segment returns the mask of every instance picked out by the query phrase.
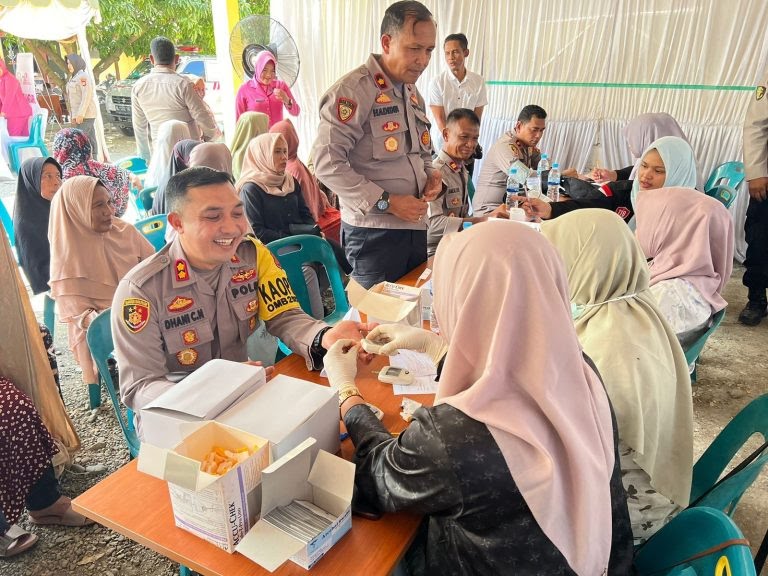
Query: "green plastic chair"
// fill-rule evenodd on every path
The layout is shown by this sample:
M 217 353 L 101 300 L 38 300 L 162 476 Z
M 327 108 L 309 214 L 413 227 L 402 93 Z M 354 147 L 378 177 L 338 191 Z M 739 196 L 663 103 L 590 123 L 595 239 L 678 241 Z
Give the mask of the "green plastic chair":
M 753 400 L 738 413 L 724 428 L 694 465 L 690 501 L 692 506 L 706 506 L 725 511 L 728 515 L 732 515 L 742 495 L 758 476 L 768 460 L 768 449 L 763 448 L 763 452 L 748 465 L 716 486 L 715 485 L 732 458 L 752 435 L 758 433 L 763 436 L 764 441 L 768 441 L 768 393 Z
M 724 184 L 736 191 L 745 178 L 745 167 L 743 163 L 734 161 L 735 162 L 727 162 L 720 165 L 715 168 L 709 177 L 704 188 L 705 193 L 709 194 L 710 190 L 719 185 Z
M 116 162 L 116 165 L 137 175 L 141 175 L 146 173 L 148 168 L 148 164 L 143 158 L 136 156 L 132 157 L 126 157 Z
M 685 351 L 685 357 L 688 364 L 697 363 L 700 355 L 708 338 L 715 331 L 722 321 L 725 315 L 725 308 L 714 315 L 711 327 Z M 697 367 L 695 365 L 691 376 L 692 383 L 695 383 L 697 379 Z
M 0 199 L 0 219 L 7 235 L 12 251 L 14 248 L 16 243 L 15 236 L 15 231 L 12 218 L 4 202 Z
M 165 236 L 167 225 L 167 218 L 165 214 L 158 214 L 160 215 L 151 216 L 135 222 L 135 226 L 148 241 L 152 244 L 156 251 L 161 250 L 166 245 Z
M 111 329 L 111 310 L 107 309 L 98 315 L 88 327 L 86 338 L 92 356 L 97 366 L 101 383 L 108 392 L 119 424 L 125 438 L 131 459 L 135 458 L 139 454 L 140 443 L 133 424 L 133 411 L 127 408 L 127 415 L 123 416 L 120 402 L 109 370 L 107 361 L 114 351 L 114 347 Z
M 55 300 L 51 297 L 50 293 L 45 293 L 44 297 L 43 322 L 51 334 L 51 337 L 54 338 L 56 321 L 55 318 Z
M 47 109 L 42 109 L 42 111 L 35 114 L 32 120 L 29 131 L 29 137 L 25 139 L 19 140 L 12 139 L 7 145 L 8 154 L 10 161 L 10 167 L 17 175 L 21 165 L 19 152 L 23 149 L 30 148 L 34 148 L 38 150 L 43 158 L 50 155 L 44 139 L 48 113 Z
M 749 543 L 733 520 L 718 510 L 706 507 L 699 507 L 684 510 L 671 521 L 663 527 L 636 552 L 634 564 L 639 576 L 757 576 L 751 554 Z
M 706 191 L 706 195 L 710 196 L 718 200 L 728 209 L 737 197 L 738 193 L 738 189 L 733 188 L 725 184 L 721 184 L 714 186 Z
M 152 210 L 154 198 L 157 187 L 155 186 L 153 187 L 144 188 L 142 191 L 138 193 L 138 204 L 143 211 L 143 216 L 149 216 Z

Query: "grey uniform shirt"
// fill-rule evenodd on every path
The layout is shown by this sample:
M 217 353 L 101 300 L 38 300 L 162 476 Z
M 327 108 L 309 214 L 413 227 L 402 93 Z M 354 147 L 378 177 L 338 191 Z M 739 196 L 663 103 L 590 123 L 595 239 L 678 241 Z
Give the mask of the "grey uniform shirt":
M 475 215 L 483 215 L 489 213 L 502 204 L 505 199 L 507 174 L 511 164 L 518 159 L 529 168 L 536 169 L 541 155 L 538 148 L 528 146 L 516 138 L 515 132 L 511 131 L 501 136 L 491 147 L 485 155 L 479 175 L 478 182 L 472 203 Z
M 442 191 L 438 197 L 429 203 L 428 208 L 429 225 L 427 240 L 427 248 L 428 256 L 432 256 L 435 252 L 438 244 L 444 234 L 458 231 L 462 228 L 463 220 L 468 214 L 469 208 L 467 183 L 469 175 L 464 163 L 452 158 L 442 149 L 432 166 L 440 170 L 442 179 Z
M 320 123 L 312 154 L 314 160 L 316 177 L 340 198 L 342 221 L 355 226 L 375 228 L 425 230 L 424 222 L 407 222 L 391 214 L 377 212 L 375 205 L 385 189 L 390 195 L 406 195 L 419 197 L 432 170 L 431 159 L 432 147 L 424 101 L 414 84 L 394 85 L 379 66 L 378 55 L 372 54 L 366 63 L 343 77 L 326 92 L 320 103 Z
M 768 95 L 766 91 L 768 87 L 768 73 L 761 84 L 757 86 L 755 94 L 748 106 L 743 128 L 743 153 L 747 181 L 768 176 Z
M 216 136 L 217 128 L 213 115 L 200 97 L 195 91 L 189 79 L 177 73 L 168 66 L 155 66 L 150 73 L 137 81 L 132 90 L 132 120 L 137 146 L 137 153 L 143 158 L 149 161 L 151 153 L 149 139 L 155 140 L 161 124 L 168 120 L 179 120 L 188 124 L 191 139 L 213 140 Z
M 257 241 L 259 253 L 251 240 L 243 240 L 230 263 L 221 266 L 218 279 L 205 278 L 190 267 L 178 238 L 129 272 L 120 283 L 114 296 L 112 310 L 112 331 L 120 373 L 120 391 L 123 402 L 136 412 L 174 384 L 167 377 L 170 372 L 191 372 L 215 357 L 240 362 L 247 360 L 246 340 L 256 330 L 260 318 L 266 321 L 266 328 L 307 360 L 308 368 L 312 368 L 310 348 L 314 338 L 325 325 L 302 312 L 284 273 L 266 247 Z M 215 290 L 206 280 L 217 286 Z
M 73 118 L 80 116 L 88 119 L 96 117 L 96 106 L 94 102 L 94 88 L 90 78 L 85 70 L 80 70 L 68 81 L 66 86 L 68 101 L 68 107 L 70 115 Z

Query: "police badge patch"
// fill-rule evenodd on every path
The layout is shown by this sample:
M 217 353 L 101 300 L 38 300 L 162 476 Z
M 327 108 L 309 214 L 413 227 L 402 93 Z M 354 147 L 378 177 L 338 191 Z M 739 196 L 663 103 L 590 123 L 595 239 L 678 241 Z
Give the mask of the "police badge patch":
M 344 123 L 348 122 L 353 116 L 355 112 L 357 107 L 357 103 L 355 101 L 348 98 L 341 97 L 337 101 L 337 116 L 340 121 Z
M 131 333 L 137 333 L 146 327 L 150 316 L 150 304 L 147 300 L 139 298 L 128 298 L 123 301 L 122 310 L 122 314 L 123 322 Z
M 176 355 L 177 361 L 182 365 L 186 366 L 193 365 L 197 361 L 198 357 L 198 352 L 192 348 L 188 348 L 180 351 Z
M 389 152 L 393 152 L 397 151 L 399 146 L 398 141 L 395 137 L 391 136 L 384 140 L 384 145 L 385 149 Z
M 766 92 L 766 87 L 764 86 L 757 86 L 755 96 L 757 101 L 761 100 L 764 96 Z

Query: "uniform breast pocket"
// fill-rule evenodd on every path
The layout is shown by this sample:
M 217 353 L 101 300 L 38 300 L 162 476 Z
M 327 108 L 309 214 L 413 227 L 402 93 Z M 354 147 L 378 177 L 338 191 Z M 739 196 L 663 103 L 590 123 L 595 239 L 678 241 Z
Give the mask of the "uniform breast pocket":
M 449 188 L 446 192 L 444 199 L 444 207 L 447 212 L 451 213 L 455 216 L 459 216 L 461 212 L 463 202 L 461 190 L 457 188 Z
M 257 296 L 251 298 L 236 302 L 232 305 L 236 316 L 238 320 L 238 327 L 241 340 L 246 341 L 251 334 L 255 331 L 258 326 L 258 306 L 259 304 Z
M 209 320 L 205 317 L 204 310 L 202 308 L 175 315 L 169 315 L 161 320 L 161 329 L 168 354 L 175 354 L 180 351 L 188 348 L 192 348 L 209 343 L 213 340 L 213 331 Z
M 378 116 L 371 117 L 372 154 L 374 159 L 381 160 L 388 160 L 402 156 L 406 153 L 406 140 L 405 135 L 407 130 L 407 126 L 401 114 Z
M 421 109 L 413 107 L 413 110 L 416 118 L 416 122 L 421 148 L 425 151 L 432 152 L 432 143 L 430 133 L 430 129 L 431 125 L 427 116 Z

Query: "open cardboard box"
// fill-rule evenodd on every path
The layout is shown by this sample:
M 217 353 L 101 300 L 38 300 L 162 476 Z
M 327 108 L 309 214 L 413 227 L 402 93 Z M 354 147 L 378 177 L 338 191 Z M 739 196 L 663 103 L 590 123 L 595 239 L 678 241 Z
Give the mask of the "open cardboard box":
M 270 464 L 269 443 L 267 439 L 215 422 L 210 422 L 188 424 L 182 427 L 184 432 L 192 431 L 172 450 L 142 443 L 138 460 L 138 470 L 167 481 L 176 526 L 192 533 L 228 552 L 232 553 L 256 520 L 261 506 L 259 499 L 261 495 L 260 486 L 263 470 Z M 255 451 L 249 458 L 222 476 L 212 475 L 201 471 L 201 462 L 214 447 L 237 451 L 245 447 Z
M 262 499 L 260 519 L 235 549 L 271 572 L 289 559 L 306 569 L 311 568 L 351 527 L 351 505 L 354 483 L 355 465 L 350 462 L 321 450 L 312 458 L 314 439 L 309 438 L 262 471 Z M 308 501 L 333 516 L 335 520 L 323 531 L 307 543 L 286 533 L 264 519 L 275 507 L 289 505 L 294 500 Z
M 386 282 L 379 283 L 367 290 L 351 278 L 346 287 L 350 304 L 368 316 L 368 322 L 389 323 L 401 323 L 417 327 L 422 327 L 422 314 L 420 302 L 421 292 L 420 288 Z M 389 292 L 397 295 L 390 295 L 384 292 Z

